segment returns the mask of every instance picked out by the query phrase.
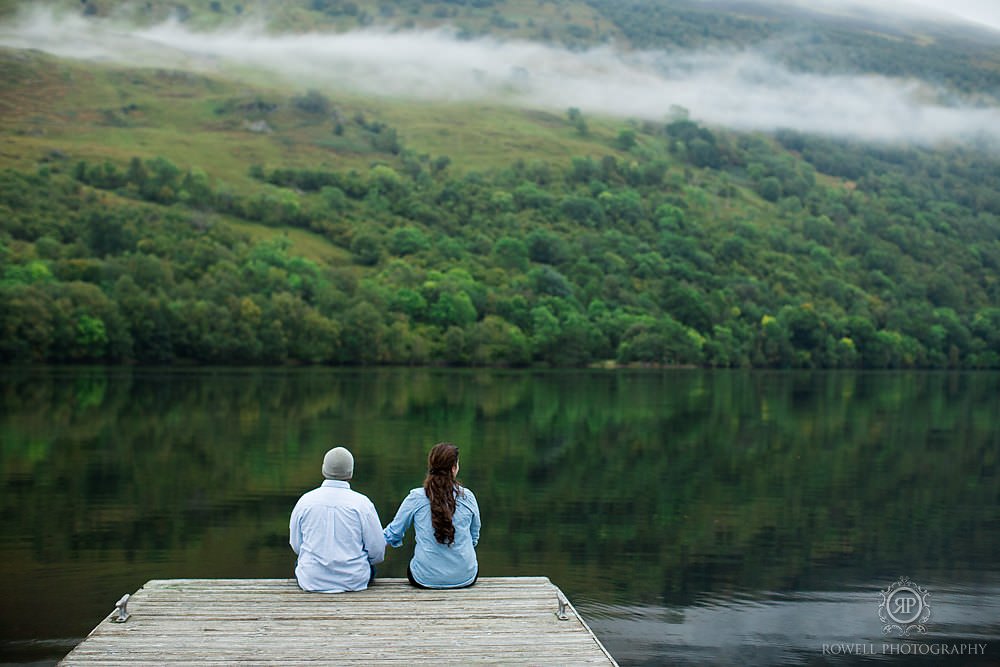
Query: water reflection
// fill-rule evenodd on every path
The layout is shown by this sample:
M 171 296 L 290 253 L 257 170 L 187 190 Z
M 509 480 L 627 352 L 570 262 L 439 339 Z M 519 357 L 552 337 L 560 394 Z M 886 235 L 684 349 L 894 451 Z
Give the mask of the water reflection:
M 1000 634 L 1000 580 L 989 583 L 962 586 L 936 580 L 930 582 L 932 617 L 928 632 L 908 641 L 882 634 L 876 609 L 879 595 L 871 593 L 886 586 L 876 581 L 847 585 L 848 590 L 830 591 L 773 592 L 720 596 L 707 595 L 688 606 L 614 605 L 588 602 L 577 606 L 609 649 L 624 664 L 716 664 L 771 665 L 813 664 L 822 659 L 835 664 L 908 662 L 921 654 L 914 644 L 944 645 L 949 648 L 924 649 L 927 662 L 937 664 L 946 662 L 941 653 L 963 651 L 967 654 L 953 661 L 957 664 L 996 664 L 996 641 Z
M 157 577 L 291 577 L 292 555 L 287 546 L 287 515 L 300 493 L 318 484 L 321 453 L 334 444 L 348 444 L 356 454 L 355 488 L 370 496 L 387 522 L 405 491 L 420 483 L 428 445 L 447 437 L 462 447 L 462 476 L 481 501 L 485 529 L 478 556 L 484 575 L 548 575 L 593 617 L 595 630 L 623 662 L 727 661 L 726 646 L 743 653 L 741 661 L 811 663 L 823 660 L 813 640 L 868 637 L 867 617 L 850 605 L 904 574 L 936 583 L 946 596 L 994 579 L 1000 547 L 1000 419 L 1000 374 L 925 374 L 637 372 L 266 369 L 37 369 L 6 372 L 0 382 L 0 583 L 6 595 L 0 605 L 0 659 L 24 660 L 52 642 L 85 635 L 122 595 Z M 997 638 L 996 609 L 977 595 L 953 598 L 969 615 L 993 619 L 979 630 Z M 379 570 L 388 577 L 405 575 L 405 549 Z

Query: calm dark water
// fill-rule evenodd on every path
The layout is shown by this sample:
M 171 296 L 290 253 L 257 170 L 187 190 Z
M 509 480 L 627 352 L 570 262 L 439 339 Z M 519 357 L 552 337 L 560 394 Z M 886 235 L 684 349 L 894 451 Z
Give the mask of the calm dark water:
M 582 371 L 316 370 L 5 369 L 0 384 L 0 663 L 50 663 L 62 657 L 111 610 L 116 599 L 156 577 L 292 577 L 293 556 L 287 544 L 287 517 L 298 495 L 319 484 L 322 454 L 334 444 L 348 445 L 357 457 L 354 488 L 370 496 L 387 523 L 407 490 L 421 483 L 427 449 L 438 440 L 454 440 L 462 450 L 462 479 L 479 497 L 484 523 L 479 552 L 482 575 L 547 575 L 566 592 L 621 664 L 1000 664 L 1000 374 L 739 373 L 688 371 Z M 878 593 L 905 575 L 930 592 L 931 620 L 915 642 L 884 638 L 877 610 Z M 931 648 L 986 643 L 986 657 L 944 657 Z M 379 574 L 405 577 L 406 549 L 393 552 Z M 862 657 L 839 656 L 847 645 L 861 645 Z

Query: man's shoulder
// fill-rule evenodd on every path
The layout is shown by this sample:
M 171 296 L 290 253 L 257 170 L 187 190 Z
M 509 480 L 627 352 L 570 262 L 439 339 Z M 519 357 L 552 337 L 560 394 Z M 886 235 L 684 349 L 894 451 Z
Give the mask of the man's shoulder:
M 347 495 L 355 502 L 365 505 L 374 505 L 368 496 L 358 491 L 351 489 L 347 489 Z
M 348 487 L 342 486 L 320 486 L 304 493 L 299 500 L 299 504 L 312 503 L 330 505 L 372 504 L 369 498 L 365 495 Z
M 305 492 L 301 495 L 298 501 L 298 504 L 306 503 L 319 497 L 322 493 L 322 487 L 318 487 Z

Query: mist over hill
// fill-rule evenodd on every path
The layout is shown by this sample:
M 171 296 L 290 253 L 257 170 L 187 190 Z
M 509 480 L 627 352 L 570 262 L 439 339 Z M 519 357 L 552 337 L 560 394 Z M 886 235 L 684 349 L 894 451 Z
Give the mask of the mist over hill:
M 865 0 L 700 0 L 700 4 L 733 10 L 751 10 L 759 12 L 786 12 L 791 9 L 814 14 L 831 19 L 851 19 L 881 28 L 896 25 L 902 28 L 929 30 L 933 31 L 951 28 L 976 28 L 988 31 L 1000 31 L 1000 16 L 991 0 L 882 0 L 876 3 Z
M 574 106 L 588 113 L 657 121 L 667 118 L 672 107 L 682 107 L 696 120 L 741 130 L 791 130 L 864 140 L 933 143 L 944 140 L 995 141 L 1000 138 L 1000 107 L 990 93 L 963 94 L 950 82 L 909 74 L 897 76 L 860 71 L 817 71 L 790 64 L 787 54 L 798 47 L 784 46 L 776 34 L 752 45 L 637 50 L 610 43 L 578 50 L 521 39 L 462 35 L 452 26 L 431 30 L 371 28 L 341 32 L 271 33 L 261 23 L 196 31 L 175 19 L 139 28 L 113 19 L 97 19 L 33 8 L 0 26 L 0 44 L 10 47 L 36 49 L 66 57 L 111 63 L 176 68 L 238 76 L 269 74 L 291 85 L 388 97 L 432 101 L 475 101 L 558 111 Z

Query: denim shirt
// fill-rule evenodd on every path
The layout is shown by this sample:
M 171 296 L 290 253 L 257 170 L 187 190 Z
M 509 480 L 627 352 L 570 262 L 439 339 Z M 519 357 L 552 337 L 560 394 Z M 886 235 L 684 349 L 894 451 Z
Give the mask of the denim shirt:
M 384 530 L 385 541 L 389 546 L 396 547 L 402 546 L 404 535 L 412 522 L 416 537 L 416 545 L 409 569 L 417 583 L 430 588 L 453 588 L 469 585 L 477 576 L 478 566 L 475 550 L 479 537 L 481 524 L 479 508 L 474 494 L 468 489 L 461 488 L 456 498 L 456 508 L 452 519 L 455 532 L 453 545 L 445 545 L 436 541 L 433 528 L 430 502 L 423 488 L 412 489 L 401 504 L 393 520 Z

